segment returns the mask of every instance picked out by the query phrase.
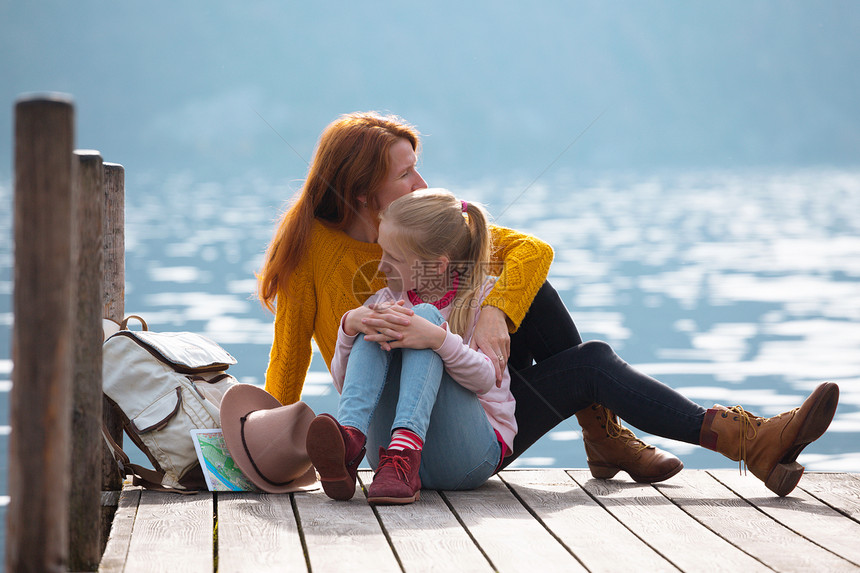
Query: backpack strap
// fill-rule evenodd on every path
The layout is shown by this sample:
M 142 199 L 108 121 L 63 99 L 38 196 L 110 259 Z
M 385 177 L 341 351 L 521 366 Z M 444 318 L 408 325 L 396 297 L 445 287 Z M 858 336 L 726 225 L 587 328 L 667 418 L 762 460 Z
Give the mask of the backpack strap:
M 199 492 L 196 490 L 183 490 L 161 486 L 161 480 L 164 474 L 135 464 L 127 465 L 132 469 L 134 473 L 128 474 L 132 476 L 132 483 L 143 487 L 150 490 L 181 494 L 186 495 L 193 495 Z
M 106 425 L 103 420 L 102 427 L 102 435 L 105 442 L 114 459 L 117 463 L 121 474 L 126 476 L 126 466 L 130 465 L 130 461 L 128 457 L 119 445 L 114 440 L 111 436 Z
M 143 318 L 137 315 L 130 315 L 125 317 L 120 326 L 121 330 L 127 330 L 129 320 L 134 319 L 141 323 L 143 332 L 148 330 L 147 324 Z
M 164 477 L 164 473 L 160 468 L 155 470 L 144 467 L 137 464 L 131 463 L 129 457 L 110 435 L 104 422 L 102 425 L 102 435 L 107 445 L 119 467 L 121 474 L 131 476 L 133 485 L 138 485 L 150 490 L 183 494 L 183 495 L 196 494 L 197 490 L 182 490 L 163 486 L 162 481 Z M 124 426 L 128 434 L 128 428 L 124 425 Z

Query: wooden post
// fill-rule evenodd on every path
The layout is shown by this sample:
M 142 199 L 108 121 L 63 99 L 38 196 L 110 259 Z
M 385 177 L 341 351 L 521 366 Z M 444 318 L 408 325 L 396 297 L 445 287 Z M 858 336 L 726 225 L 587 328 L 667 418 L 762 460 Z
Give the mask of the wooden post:
M 101 555 L 101 484 L 103 440 L 101 436 L 102 416 L 102 363 L 103 249 L 104 173 L 102 158 L 97 151 L 82 150 L 75 152 L 77 167 L 73 198 L 74 210 L 72 246 L 74 280 L 73 285 L 74 371 L 72 409 L 72 444 L 71 485 L 69 504 L 69 570 L 74 571 L 97 571 Z
M 6 569 L 11 572 L 34 571 L 65 571 L 68 547 L 68 513 L 72 360 L 73 336 L 71 302 L 72 267 L 71 238 L 74 126 L 74 108 L 70 97 L 50 95 L 18 99 L 15 106 L 15 245 L 13 355 L 14 369 L 12 375 L 9 485 L 10 497 L 6 550 Z
M 105 202 L 104 225 L 104 246 L 105 272 L 103 317 L 120 323 L 124 316 L 125 256 L 124 233 L 124 169 L 122 165 L 113 163 L 104 163 L 104 186 Z
M 104 183 L 105 205 L 103 230 L 104 242 L 104 280 L 103 317 L 121 323 L 124 316 L 125 257 L 124 234 L 124 169 L 122 165 L 111 163 L 104 163 Z M 103 444 L 102 448 L 103 454 L 102 487 L 104 491 L 116 491 L 121 489 L 123 479 L 109 449 Z M 120 417 L 112 406 L 105 400 L 103 404 L 103 412 L 105 424 L 112 437 L 118 444 L 122 445 L 123 437 Z

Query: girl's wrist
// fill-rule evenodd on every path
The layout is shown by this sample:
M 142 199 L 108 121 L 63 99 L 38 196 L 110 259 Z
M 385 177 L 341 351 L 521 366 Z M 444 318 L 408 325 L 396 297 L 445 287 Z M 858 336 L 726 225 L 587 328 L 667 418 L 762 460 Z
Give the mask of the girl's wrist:
M 349 322 L 350 316 L 352 313 L 352 311 L 348 311 L 343 317 L 342 326 L 344 333 L 348 336 L 355 336 L 359 333 L 350 327 Z
M 441 348 L 445 341 L 447 337 L 447 330 L 440 326 L 437 326 L 434 332 L 433 341 L 431 339 L 432 349 L 437 350 Z

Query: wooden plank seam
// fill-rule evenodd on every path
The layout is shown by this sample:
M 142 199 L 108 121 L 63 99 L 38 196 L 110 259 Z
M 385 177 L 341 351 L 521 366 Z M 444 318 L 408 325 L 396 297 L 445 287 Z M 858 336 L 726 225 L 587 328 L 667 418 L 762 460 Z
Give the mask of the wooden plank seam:
M 783 522 L 772 515 L 763 508 L 753 503 L 743 493 L 738 491 L 709 471 L 705 472 L 723 485 L 736 495 L 754 507 L 759 512 L 796 535 L 806 540 L 816 546 L 850 563 L 856 567 L 860 567 L 860 563 L 848 558 L 838 553 L 831 548 L 823 545 L 808 535 Z M 821 502 L 824 506 L 834 510 L 838 514 L 845 516 L 856 522 L 856 520 L 826 503 Z M 811 494 L 803 488 L 797 488 L 801 491 L 805 492 L 813 498 L 819 501 L 817 496 Z
M 403 562 L 383 521 L 376 506 L 371 504 L 370 507 L 390 548 L 397 563 L 401 570 L 405 571 Z M 360 489 L 365 498 L 367 497 L 367 487 L 361 476 L 357 476 L 360 485 Z
M 537 513 L 534 509 L 527 504 L 511 484 L 507 482 L 502 474 L 498 474 L 501 481 L 513 496 L 534 519 L 584 568 L 587 569 L 586 565 L 576 554 L 548 525 Z
M 218 571 L 219 560 L 218 527 L 219 520 L 218 519 L 218 502 L 219 496 L 218 492 L 213 492 L 213 523 L 212 527 L 213 535 L 212 533 L 213 553 L 213 572 L 217 573 Z
M 499 570 L 493 562 L 485 550 L 471 532 L 448 498 L 444 491 L 438 491 L 439 495 L 457 521 L 467 534 L 469 538 L 484 557 L 495 572 Z
M 860 524 L 860 520 L 859 520 L 852 515 L 849 510 L 838 507 L 829 502 L 820 496 L 820 494 L 816 494 L 814 490 L 799 486 L 799 490 L 800 489 L 831 509 L 841 514 L 856 523 Z
M 300 513 L 296 503 L 295 494 L 291 493 L 289 494 L 291 506 L 296 523 L 298 534 L 302 549 L 307 569 L 307 571 L 311 571 L 310 555 L 303 528 Z
M 613 519 L 614 519 L 633 535 L 657 554 L 679 570 L 683 569 L 664 553 L 633 530 L 630 525 L 625 523 L 608 508 L 605 504 L 601 502 L 599 498 L 585 487 L 582 483 L 573 476 L 569 470 L 565 471 L 573 481 L 594 501 Z
M 770 566 L 758 556 L 754 555 L 736 543 L 726 537 L 692 513 L 684 508 L 678 501 L 670 497 L 660 487 L 654 487 L 654 489 L 686 515 L 717 537 L 723 540 L 751 558 L 760 563 L 766 567 Z M 741 500 L 756 509 L 754 505 L 744 498 L 739 496 Z M 705 473 L 713 478 L 713 474 Z

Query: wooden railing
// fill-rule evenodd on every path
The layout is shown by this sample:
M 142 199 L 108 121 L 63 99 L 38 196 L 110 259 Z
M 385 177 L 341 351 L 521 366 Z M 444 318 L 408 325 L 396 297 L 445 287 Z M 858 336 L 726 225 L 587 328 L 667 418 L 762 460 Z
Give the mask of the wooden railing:
M 6 562 L 6 571 L 93 571 L 99 567 L 108 517 L 102 514 L 102 491 L 121 488 L 121 475 L 107 452 L 101 435 L 103 418 L 116 438 L 121 436 L 117 420 L 102 404 L 102 317 L 120 321 L 124 310 L 124 172 L 121 165 L 104 163 L 98 151 L 74 150 L 74 104 L 68 96 L 51 94 L 20 97 L 15 106 L 14 273 L 12 357 L 11 421 Z

